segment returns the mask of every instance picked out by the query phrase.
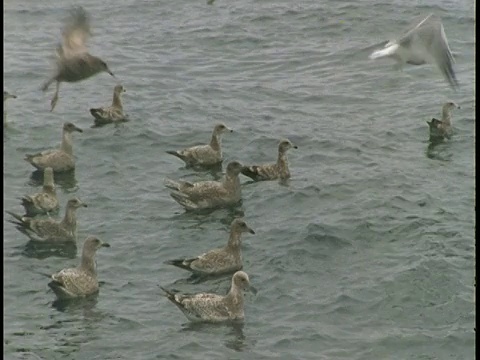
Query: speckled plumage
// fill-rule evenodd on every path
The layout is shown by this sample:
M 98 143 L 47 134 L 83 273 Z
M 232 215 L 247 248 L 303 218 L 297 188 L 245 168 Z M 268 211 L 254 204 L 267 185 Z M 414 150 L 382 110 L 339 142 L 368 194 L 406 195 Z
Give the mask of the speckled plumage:
M 271 180 L 279 179 L 284 180 L 290 178 L 290 173 L 288 165 L 287 152 L 292 147 L 296 149 L 298 146 L 293 145 L 289 140 L 285 139 L 280 141 L 278 149 L 278 157 L 276 163 L 265 164 L 261 165 L 245 166 L 243 170 L 242 169 L 242 174 L 251 178 L 256 181 Z
M 217 124 L 214 128 L 210 143 L 206 145 L 198 145 L 178 151 L 167 151 L 167 153 L 176 156 L 185 162 L 187 166 L 214 166 L 222 163 L 223 157 L 221 147 L 221 137 L 223 133 L 233 131 L 225 126 L 224 124 Z
M 29 237 L 32 241 L 59 243 L 74 242 L 76 241 L 77 231 L 76 210 L 80 207 L 88 207 L 79 198 L 72 198 L 67 202 L 65 214 L 64 218 L 59 222 L 53 219 L 36 219 L 19 215 L 9 211 L 5 211 L 18 221 L 9 221 L 17 225 L 18 229 Z
M 111 123 L 116 123 L 128 121 L 128 117 L 124 114 L 123 109 L 121 98 L 122 94 L 127 91 L 125 89 L 122 85 L 115 85 L 113 95 L 112 105 L 108 107 L 98 108 L 91 108 L 90 112 L 94 118 L 94 127 L 103 125 Z
M 213 322 L 236 321 L 240 321 L 244 320 L 244 295 L 242 291 L 249 290 L 256 294 L 255 288 L 251 286 L 248 275 L 242 271 L 238 271 L 233 276 L 230 290 L 226 296 L 208 293 L 190 294 L 178 294 L 161 287 L 166 294 L 166 297 L 178 307 L 190 321 L 197 322 Z
M 96 251 L 101 247 L 110 247 L 109 243 L 105 243 L 93 236 L 88 236 L 84 243 L 81 261 L 78 267 L 64 269 L 59 272 L 52 275 L 51 277 L 52 281 L 48 285 L 54 292 L 59 299 L 68 299 L 88 296 L 97 293 L 99 288 L 97 277 L 95 257 Z
M 186 259 L 179 259 L 167 261 L 167 264 L 173 265 L 192 272 L 199 275 L 217 275 L 232 272 L 239 270 L 243 268 L 241 249 L 241 234 L 245 232 L 255 234 L 255 233 L 242 219 L 235 219 L 231 225 L 229 239 L 227 245 L 221 248 L 214 249 L 194 258 Z
M 428 126 L 429 124 L 430 138 L 432 140 L 447 138 L 451 138 L 450 137 L 452 133 L 451 118 L 451 110 L 455 109 L 455 108 L 459 109 L 461 107 L 456 104 L 452 102 L 448 102 L 443 105 L 442 110 L 442 120 L 437 120 L 439 119 L 434 118 L 429 122 L 427 121 Z
M 73 155 L 73 145 L 72 132 L 75 131 L 82 132 L 84 131 L 68 121 L 63 126 L 62 141 L 59 149 L 46 150 L 36 154 L 27 154 L 24 159 L 39 170 L 43 170 L 48 167 L 52 168 L 54 172 L 64 172 L 73 170 L 75 167 L 75 159 Z
M 70 10 L 70 15 L 66 21 L 62 33 L 63 43 L 58 45 L 56 51 L 56 73 L 42 86 L 42 90 L 46 91 L 53 82 L 56 82 L 56 90 L 54 96 L 51 101 L 51 111 L 53 111 L 58 100 L 59 88 L 61 82 L 76 82 L 84 80 L 101 72 L 106 72 L 114 76 L 104 61 L 99 58 L 88 53 L 86 43 L 91 35 L 89 17 L 86 11 L 81 7 L 75 7 Z
M 32 195 L 25 195 L 21 200 L 26 212 L 24 216 L 28 217 L 32 217 L 38 215 L 47 214 L 56 212 L 59 208 L 59 204 L 55 189 L 53 169 L 47 166 L 44 171 L 44 181 L 43 185 L 42 192 L 36 193 Z
M 220 181 L 203 181 L 195 183 L 184 181 L 176 181 L 165 178 L 165 186 L 176 191 L 169 193 L 177 202 L 188 210 L 193 210 L 213 208 L 229 206 L 237 204 L 241 199 L 241 189 L 239 175 L 243 167 L 239 162 L 233 161 L 228 164 L 224 178 Z

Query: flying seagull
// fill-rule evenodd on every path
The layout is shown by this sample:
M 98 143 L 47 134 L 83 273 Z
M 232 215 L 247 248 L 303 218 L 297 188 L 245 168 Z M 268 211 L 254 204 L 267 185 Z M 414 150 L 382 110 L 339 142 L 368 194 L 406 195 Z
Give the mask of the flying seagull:
M 86 11 L 81 7 L 75 7 L 70 10 L 70 15 L 66 22 L 65 26 L 62 33 L 63 39 L 63 43 L 58 45 L 56 51 L 56 73 L 42 86 L 42 90 L 46 91 L 53 82 L 56 82 L 56 90 L 51 102 L 51 111 L 53 111 L 58 100 L 59 87 L 61 82 L 76 82 L 84 80 L 101 72 L 106 72 L 115 77 L 108 67 L 106 63 L 98 57 L 91 55 L 86 47 L 86 43 L 91 35 L 89 17 Z
M 404 64 L 419 65 L 427 63 L 432 63 L 436 64 L 451 87 L 455 89 L 459 85 L 453 69 L 454 59 L 448 44 L 443 25 L 440 19 L 432 14 L 429 15 L 409 30 L 396 40 L 389 41 L 383 48 L 375 51 L 368 58 L 375 59 L 386 57 L 394 58 L 397 61 L 396 68 L 401 70 Z

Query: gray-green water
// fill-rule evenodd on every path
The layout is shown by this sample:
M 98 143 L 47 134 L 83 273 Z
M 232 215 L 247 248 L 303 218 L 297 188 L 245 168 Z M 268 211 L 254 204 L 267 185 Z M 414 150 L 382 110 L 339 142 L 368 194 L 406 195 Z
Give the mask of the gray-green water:
M 474 1 L 287 1 L 217 0 L 212 7 L 200 1 L 86 1 L 82 4 L 92 16 L 91 52 L 103 58 L 125 86 L 124 108 L 132 120 L 123 126 L 89 129 L 94 122 L 87 109 L 109 104 L 115 82 L 107 73 L 77 84 L 63 84 L 55 113 L 48 112 L 53 89 L 44 94 L 38 89 L 50 74 L 53 51 L 65 13 L 73 2 L 9 0 L 4 3 L 4 88 L 19 97 L 7 103 L 9 125 L 4 134 L 4 208 L 21 212 L 18 197 L 40 189 L 23 155 L 59 145 L 62 123 L 69 120 L 85 130 L 83 134 L 75 134 L 76 178 L 58 180 L 62 216 L 67 199 L 75 194 L 90 206 L 79 210 L 79 250 L 87 234 L 95 234 L 113 246 L 97 253 L 99 279 L 103 282 L 96 301 L 57 306 L 45 275 L 78 264 L 78 254 L 41 254 L 26 247 L 27 239 L 4 219 L 4 354 L 6 359 L 256 359 L 471 359 L 474 352 Z M 278 139 L 286 136 L 300 147 L 289 152 L 292 178 L 288 187 L 273 181 L 243 185 L 243 206 L 235 212 L 222 210 L 207 214 L 186 214 L 163 187 L 163 178 L 211 179 L 213 174 L 190 171 L 165 151 L 207 141 L 214 123 L 219 121 L 236 130 L 223 139 L 225 161 L 261 162 L 275 159 Z M 247 295 L 245 326 L 189 325 L 183 314 L 162 296 L 158 284 L 188 292 L 199 291 L 225 292 L 229 286 L 229 277 L 191 285 L 186 272 L 162 263 L 167 259 L 196 255 L 226 242 L 230 220 L 241 211 L 257 235 L 244 235 L 244 268 L 259 291 L 257 296 Z M 455 68 L 461 88 L 453 93 L 434 66 L 408 67 L 402 72 L 392 71 L 392 61 L 368 61 L 372 46 L 402 31 L 414 17 L 431 12 L 441 16 L 457 62 Z M 430 147 L 426 120 L 439 115 L 443 101 L 453 100 L 463 108 L 452 113 L 456 133 L 450 141 Z

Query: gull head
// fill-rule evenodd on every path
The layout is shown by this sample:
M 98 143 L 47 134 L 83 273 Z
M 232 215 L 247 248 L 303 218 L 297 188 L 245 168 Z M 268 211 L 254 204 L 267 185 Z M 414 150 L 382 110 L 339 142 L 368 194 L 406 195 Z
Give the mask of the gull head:
M 254 230 L 249 227 L 242 219 L 236 219 L 232 222 L 231 227 L 231 229 L 238 232 L 242 233 L 246 233 L 255 234 Z
M 233 275 L 232 282 L 234 286 L 235 287 L 244 291 L 250 291 L 254 294 L 256 294 L 257 290 L 250 284 L 249 277 L 246 272 L 240 271 L 238 271 Z
M 244 167 L 242 164 L 237 161 L 233 161 L 228 164 L 226 169 L 226 173 L 232 176 L 240 174 Z
M 101 59 L 95 56 L 91 56 L 92 68 L 96 70 L 96 72 L 106 72 L 112 76 L 112 77 L 116 78 L 112 71 L 111 71 L 106 63 Z
M 121 85 L 119 84 L 114 87 L 114 93 L 118 95 L 119 95 L 124 92 L 126 92 L 126 89 Z
M 220 124 L 215 125 L 214 129 L 214 133 L 218 135 L 222 134 L 226 132 L 233 132 L 233 130 L 228 128 L 224 124 L 220 123 Z
M 107 243 L 102 241 L 98 238 L 94 236 L 90 235 L 85 241 L 84 245 L 84 249 L 86 249 L 90 252 L 94 252 L 98 249 L 102 247 L 110 247 L 110 244 Z
M 70 122 L 65 122 L 63 126 L 63 130 L 68 133 L 71 133 L 75 131 L 82 133 L 83 131 L 83 130 L 77 127 L 77 126 Z
M 78 197 L 71 198 L 73 199 L 68 200 L 67 204 L 67 208 L 71 208 L 76 209 L 82 207 L 87 207 L 87 204 L 83 203 Z
M 6 91 L 4 91 L 4 102 L 8 99 L 13 98 L 13 99 L 17 98 L 17 96 L 9 93 Z
M 451 102 L 446 102 L 443 107 L 445 109 L 451 110 L 456 109 L 460 109 L 460 106 L 455 103 L 450 101 Z
M 283 139 L 285 140 L 281 140 L 279 144 L 279 152 L 285 153 L 285 152 L 291 148 L 297 149 L 299 147 L 297 146 L 292 144 L 288 139 Z

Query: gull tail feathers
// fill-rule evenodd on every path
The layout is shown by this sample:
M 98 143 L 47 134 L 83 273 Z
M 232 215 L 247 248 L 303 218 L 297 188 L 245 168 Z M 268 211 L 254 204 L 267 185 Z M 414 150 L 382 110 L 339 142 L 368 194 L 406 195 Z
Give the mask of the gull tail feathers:
M 186 157 L 181 154 L 177 151 L 171 150 L 166 151 L 167 154 L 173 155 L 179 158 L 183 161 L 185 161 Z
M 246 176 L 249 177 L 254 180 L 259 180 L 257 179 L 261 178 L 261 174 L 259 173 L 258 166 L 254 166 L 246 166 L 242 169 L 241 173 Z
M 174 192 L 170 193 L 171 197 L 178 203 L 184 207 L 188 210 L 193 210 L 198 209 L 198 205 L 189 199 L 188 195 L 177 192 Z
M 191 270 L 190 265 L 196 258 L 191 258 L 193 259 L 179 259 L 169 260 L 165 261 L 165 264 L 172 265 L 187 270 Z

